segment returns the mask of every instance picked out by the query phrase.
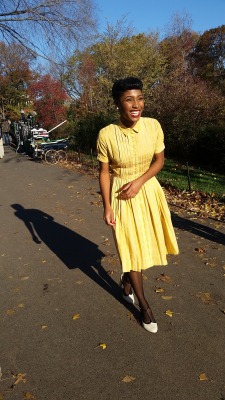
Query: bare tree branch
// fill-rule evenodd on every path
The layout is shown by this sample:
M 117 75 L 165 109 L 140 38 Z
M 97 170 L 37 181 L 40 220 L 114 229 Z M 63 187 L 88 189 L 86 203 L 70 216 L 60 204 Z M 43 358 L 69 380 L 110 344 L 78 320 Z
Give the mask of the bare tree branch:
M 0 39 L 4 40 L 8 43 L 13 42 L 18 42 L 33 54 L 49 59 L 49 54 L 58 60 L 62 58 L 79 46 L 93 33 L 96 25 L 94 0 L 7 0 L 0 3 Z

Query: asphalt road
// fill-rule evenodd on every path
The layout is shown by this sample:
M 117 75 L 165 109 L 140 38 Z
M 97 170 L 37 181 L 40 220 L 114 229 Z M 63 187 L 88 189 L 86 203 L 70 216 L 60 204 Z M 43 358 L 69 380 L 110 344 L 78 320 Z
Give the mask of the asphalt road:
M 0 238 L 0 323 L 0 400 L 21 400 L 25 399 L 46 400 L 121 400 L 225 400 L 225 356 L 224 352 L 225 312 L 224 288 L 225 276 L 225 225 L 212 219 L 199 219 L 193 214 L 185 214 L 179 209 L 171 209 L 180 251 L 179 256 L 168 256 L 169 265 L 165 267 L 154 266 L 145 273 L 145 289 L 159 326 L 158 334 L 151 334 L 140 327 L 138 306 L 130 306 L 123 302 L 119 286 L 120 268 L 110 229 L 102 222 L 102 209 L 97 179 L 90 175 L 35 161 L 17 154 L 11 149 L 5 149 L 6 155 L 0 162 L 0 218 L 1 223 Z

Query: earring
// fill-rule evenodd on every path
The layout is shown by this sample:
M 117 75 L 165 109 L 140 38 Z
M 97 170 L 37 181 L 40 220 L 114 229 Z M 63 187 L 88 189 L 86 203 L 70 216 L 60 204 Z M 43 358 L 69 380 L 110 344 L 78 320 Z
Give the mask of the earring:
M 117 110 L 119 110 L 119 107 L 116 107 Z

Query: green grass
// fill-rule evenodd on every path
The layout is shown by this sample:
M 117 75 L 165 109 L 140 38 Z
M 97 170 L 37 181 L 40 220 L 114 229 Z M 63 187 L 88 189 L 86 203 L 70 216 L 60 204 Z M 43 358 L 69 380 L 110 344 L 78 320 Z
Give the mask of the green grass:
M 190 186 L 191 191 L 200 191 L 221 198 L 225 193 L 225 176 L 221 174 L 214 173 L 191 166 L 189 166 Z M 158 178 L 162 184 L 172 186 L 180 190 L 189 190 L 188 175 L 188 170 L 187 165 L 181 164 L 170 159 L 166 159 L 164 167 L 158 175 Z
M 190 186 L 191 191 L 198 191 L 203 192 L 207 194 L 215 196 L 220 199 L 224 196 L 225 192 L 225 176 L 221 174 L 215 173 L 210 172 L 193 166 L 189 166 Z M 170 159 L 165 159 L 165 164 L 163 168 L 160 172 L 157 177 L 163 186 L 171 186 L 181 191 L 184 190 L 189 190 L 188 173 L 187 169 L 187 165 L 174 161 Z M 71 152 L 71 160 L 74 159 L 74 161 L 79 162 L 93 169 L 98 170 L 98 166 L 99 164 L 96 158 L 96 155 L 90 155 L 82 153 L 78 154 L 77 152 Z

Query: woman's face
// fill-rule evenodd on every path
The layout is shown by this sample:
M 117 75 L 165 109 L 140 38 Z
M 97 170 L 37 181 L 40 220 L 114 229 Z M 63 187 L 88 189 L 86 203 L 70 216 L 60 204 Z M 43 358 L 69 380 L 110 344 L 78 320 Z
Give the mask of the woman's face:
M 140 118 L 143 110 L 144 108 L 144 100 L 143 95 L 141 90 L 133 89 L 132 90 L 128 90 L 122 93 L 122 94 L 119 100 L 116 104 L 119 109 L 121 121 L 125 126 L 132 128 L 137 122 Z

